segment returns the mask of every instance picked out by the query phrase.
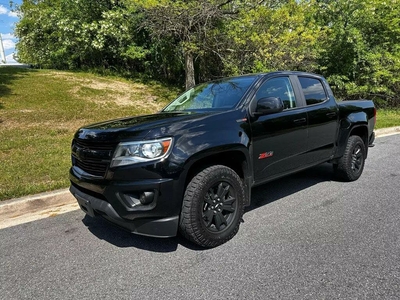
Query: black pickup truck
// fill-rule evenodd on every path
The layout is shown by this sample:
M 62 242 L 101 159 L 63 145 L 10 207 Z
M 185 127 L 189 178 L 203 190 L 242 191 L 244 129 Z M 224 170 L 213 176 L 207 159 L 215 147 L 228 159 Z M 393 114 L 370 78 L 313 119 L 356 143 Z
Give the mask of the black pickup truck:
M 333 163 L 333 171 L 341 180 L 350 181 L 357 180 L 362 173 L 369 146 L 373 144 L 376 112 L 373 102 L 366 100 L 337 102 L 326 80 L 318 75 L 300 72 L 274 72 L 226 78 L 198 85 L 184 93 L 156 114 L 126 118 L 85 126 L 77 131 L 72 142 L 72 166 L 70 170 L 71 192 L 76 198 L 82 210 L 90 216 L 101 216 L 115 224 L 134 233 L 150 236 L 169 237 L 177 235 L 178 230 L 188 239 L 204 247 L 215 247 L 231 239 L 238 231 L 244 212 L 244 207 L 250 204 L 252 187 L 325 162 Z

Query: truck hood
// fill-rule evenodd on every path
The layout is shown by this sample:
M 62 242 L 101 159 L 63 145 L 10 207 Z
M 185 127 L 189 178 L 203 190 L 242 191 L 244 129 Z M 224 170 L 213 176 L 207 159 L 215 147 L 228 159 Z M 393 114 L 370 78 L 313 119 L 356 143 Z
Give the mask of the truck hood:
M 210 115 L 217 112 L 191 112 L 162 112 L 154 114 L 126 118 L 107 121 L 86 126 L 79 129 L 75 135 L 75 138 L 100 141 L 118 141 L 144 139 L 151 139 L 169 135 L 175 135 L 177 131 L 182 129 L 190 124 L 192 124 L 200 119 L 206 118 Z

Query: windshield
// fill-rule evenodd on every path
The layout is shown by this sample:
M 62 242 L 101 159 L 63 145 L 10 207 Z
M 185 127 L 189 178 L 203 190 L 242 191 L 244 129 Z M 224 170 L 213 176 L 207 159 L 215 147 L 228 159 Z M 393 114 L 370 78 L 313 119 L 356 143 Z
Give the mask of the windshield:
M 257 76 L 245 76 L 243 77 L 229 78 L 217 81 L 200 84 L 188 90 L 175 100 L 168 105 L 163 111 L 168 112 L 168 111 L 203 110 L 215 109 L 230 108 L 235 107 L 241 99 L 247 90 L 254 81 Z

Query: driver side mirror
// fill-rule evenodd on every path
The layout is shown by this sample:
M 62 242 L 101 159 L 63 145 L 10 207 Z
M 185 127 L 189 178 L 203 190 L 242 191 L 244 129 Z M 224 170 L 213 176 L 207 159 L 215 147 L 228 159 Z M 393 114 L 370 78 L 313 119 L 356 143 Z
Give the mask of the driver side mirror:
M 281 99 L 277 97 L 265 97 L 267 98 L 262 98 L 257 101 L 257 106 L 254 115 L 264 115 L 276 113 L 283 111 L 284 107 L 283 103 Z

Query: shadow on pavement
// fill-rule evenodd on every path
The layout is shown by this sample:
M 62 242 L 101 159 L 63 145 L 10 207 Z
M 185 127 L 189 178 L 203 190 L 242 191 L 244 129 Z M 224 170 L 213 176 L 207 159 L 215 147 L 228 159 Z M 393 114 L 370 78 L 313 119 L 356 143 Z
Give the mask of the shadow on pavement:
M 284 177 L 257 187 L 252 189 L 251 204 L 245 211 L 246 212 L 256 209 L 285 197 L 291 195 L 320 183 L 328 181 L 337 181 L 334 177 L 333 169 L 331 164 L 326 163 L 286 177 Z
M 202 251 L 207 250 L 188 241 L 179 235 L 177 237 L 162 239 L 164 238 L 154 238 L 132 234 L 117 227 L 100 217 L 93 218 L 86 215 L 82 220 L 84 224 L 93 235 L 118 247 L 133 247 L 154 252 L 172 252 L 177 250 L 178 245 L 196 251 Z M 246 212 L 253 210 L 278 200 L 282 198 L 322 182 L 333 180 L 332 166 L 329 164 L 324 164 L 293 175 L 279 179 L 255 188 L 252 191 L 252 204 L 246 210 Z
M 133 247 L 154 252 L 171 252 L 176 251 L 178 245 L 181 245 L 192 250 L 207 250 L 192 243 L 191 243 L 179 235 L 177 237 L 165 238 L 157 238 L 138 235 L 128 232 L 120 228 L 100 217 L 93 218 L 86 215 L 82 220 L 82 221 L 92 234 L 101 239 L 121 248 L 129 247 Z

